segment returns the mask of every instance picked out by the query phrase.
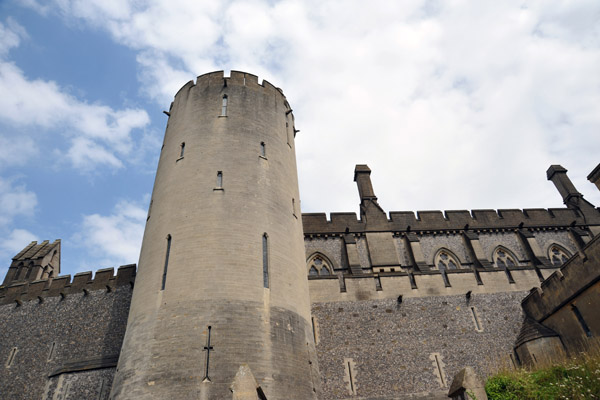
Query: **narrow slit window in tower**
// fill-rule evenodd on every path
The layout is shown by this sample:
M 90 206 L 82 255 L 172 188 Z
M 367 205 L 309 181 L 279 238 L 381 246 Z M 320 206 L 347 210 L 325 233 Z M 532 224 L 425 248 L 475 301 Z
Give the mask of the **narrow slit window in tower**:
M 180 156 L 178 157 L 183 158 L 184 156 L 185 146 L 185 142 L 182 142 L 180 146 Z
M 170 253 L 171 241 L 171 234 L 167 235 L 167 244 L 165 260 L 164 269 L 163 273 L 161 290 L 165 289 L 168 266 L 168 265 Z
M 97 400 L 100 400 L 104 398 L 104 390 L 105 384 L 104 379 L 101 379 L 99 384 L 98 391 L 98 395 Z
M 296 217 L 296 207 L 295 200 L 296 199 L 292 198 L 292 212 L 294 217 Z
M 261 142 L 260 145 L 260 156 L 266 158 L 266 146 L 265 142 Z
M 15 358 L 16 354 L 18 350 L 17 347 L 13 347 L 10 352 L 6 363 L 6 367 L 10 367 L 12 364 Z
M 587 337 L 592 337 L 592 333 L 583 316 L 576 305 L 572 304 L 571 308 L 576 317 L 578 321 L 585 333 Z
M 286 122 L 286 130 L 287 142 L 288 146 L 292 147 L 291 144 L 292 143 L 291 136 L 291 129 L 288 122 Z
M 218 171 L 217 173 L 217 177 L 216 186 L 218 188 L 222 188 L 223 182 L 223 175 L 222 171 Z
M 262 245 L 263 267 L 263 282 L 264 288 L 269 288 L 269 270 L 268 272 L 269 267 L 268 256 L 269 256 L 268 251 L 268 236 L 265 232 L 262 237 Z
M 227 111 L 228 99 L 227 95 L 224 95 L 222 99 L 222 105 L 221 116 L 227 116 Z
M 442 387 L 444 387 L 447 385 L 444 368 L 443 367 L 444 365 L 442 361 L 441 355 L 438 353 L 431 353 L 430 358 L 433 362 L 435 369 L 436 374 L 439 379 L 439 382 Z
M 344 361 L 345 372 L 345 376 L 344 380 L 347 384 L 348 393 L 353 396 L 357 394 L 355 366 L 355 362 L 350 358 L 345 358 Z
M 51 361 L 53 357 L 55 349 L 56 342 L 52 342 L 50 348 L 47 359 L 47 361 Z
M 471 306 L 470 308 L 475 325 L 476 331 L 480 332 L 483 331 L 483 330 L 480 323 L 475 307 Z
M 149 206 L 147 217 L 147 220 L 151 219 L 150 218 L 153 202 L 153 199 L 151 199 Z

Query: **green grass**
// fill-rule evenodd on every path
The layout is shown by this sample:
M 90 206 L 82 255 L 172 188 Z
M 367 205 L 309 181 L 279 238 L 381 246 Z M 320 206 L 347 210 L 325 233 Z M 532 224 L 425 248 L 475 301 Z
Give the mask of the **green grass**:
M 489 400 L 550 400 L 559 399 L 580 400 L 600 399 L 600 356 L 571 360 L 562 365 L 554 365 L 532 370 L 520 369 L 500 372 L 488 379 L 486 383 L 485 388 Z

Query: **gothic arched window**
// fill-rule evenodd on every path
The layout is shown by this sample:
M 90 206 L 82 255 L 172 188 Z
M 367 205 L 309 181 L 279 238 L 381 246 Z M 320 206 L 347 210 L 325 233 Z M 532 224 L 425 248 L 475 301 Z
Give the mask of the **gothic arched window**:
M 513 267 L 517 266 L 516 258 L 512 252 L 505 248 L 500 246 L 493 252 L 493 261 L 496 267 L 500 268 Z
M 309 276 L 325 276 L 332 275 L 333 273 L 332 263 L 322 254 L 317 253 L 309 258 L 308 265 L 308 270 Z
M 571 257 L 569 253 L 564 249 L 560 246 L 553 244 L 549 249 L 548 256 L 554 266 L 559 266 L 563 264 Z
M 27 267 L 27 272 L 25 276 L 26 281 L 28 279 L 29 279 L 33 270 L 34 265 L 33 262 L 30 262 L 28 268 Z
M 460 265 L 461 265 L 457 258 L 453 253 L 446 249 L 440 249 L 434 258 L 434 269 L 445 270 L 449 270 L 461 268 Z
M 23 279 L 23 276 L 22 276 L 25 270 L 24 264 L 22 261 L 18 266 L 15 276 L 14 280 L 18 280 Z

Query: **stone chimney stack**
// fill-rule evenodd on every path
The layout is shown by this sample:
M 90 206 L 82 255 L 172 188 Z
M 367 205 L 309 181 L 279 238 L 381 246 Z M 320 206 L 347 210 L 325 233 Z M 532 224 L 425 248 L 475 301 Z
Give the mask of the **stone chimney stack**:
M 600 164 L 598 164 L 587 177 L 588 180 L 597 186 L 597 187 L 600 191 Z
M 354 173 L 354 181 L 357 183 L 359 194 L 361 201 L 366 200 L 372 200 L 377 201 L 377 197 L 375 196 L 370 177 L 371 171 L 369 167 L 363 164 L 358 164 L 360 165 L 356 165 Z

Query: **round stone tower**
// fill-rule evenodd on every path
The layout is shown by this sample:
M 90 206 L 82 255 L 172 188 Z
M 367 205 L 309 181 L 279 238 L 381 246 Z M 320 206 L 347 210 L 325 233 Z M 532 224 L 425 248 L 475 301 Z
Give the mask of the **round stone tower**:
M 126 332 L 110 399 L 270 399 L 317 399 L 319 394 L 319 380 L 312 329 L 294 144 L 294 121 L 291 108 L 280 90 L 265 81 L 260 85 L 255 75 L 232 71 L 229 78 L 218 72 L 203 75 L 183 86 L 176 95 L 171 107 L 146 225 Z

